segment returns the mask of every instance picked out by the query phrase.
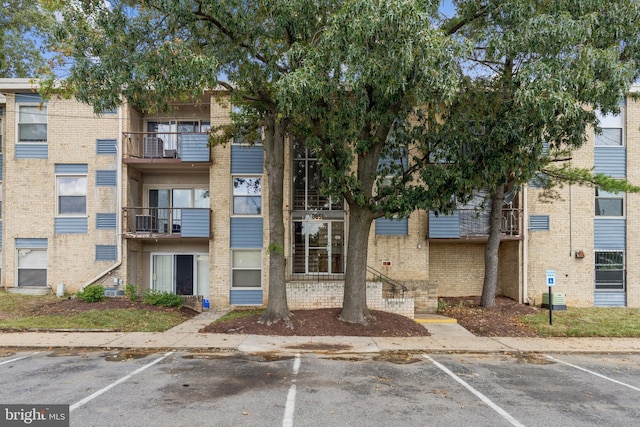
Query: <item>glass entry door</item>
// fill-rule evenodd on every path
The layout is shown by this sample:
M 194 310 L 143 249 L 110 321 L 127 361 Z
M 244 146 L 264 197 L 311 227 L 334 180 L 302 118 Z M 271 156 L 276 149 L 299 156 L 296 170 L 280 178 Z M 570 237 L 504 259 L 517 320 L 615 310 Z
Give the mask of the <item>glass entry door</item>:
M 162 292 L 166 292 L 179 295 L 209 295 L 209 276 L 208 272 L 209 262 L 208 254 L 152 254 L 152 289 Z
M 305 220 L 301 221 L 294 221 L 293 273 L 298 274 L 337 274 L 344 273 L 343 265 L 344 249 L 344 221 Z

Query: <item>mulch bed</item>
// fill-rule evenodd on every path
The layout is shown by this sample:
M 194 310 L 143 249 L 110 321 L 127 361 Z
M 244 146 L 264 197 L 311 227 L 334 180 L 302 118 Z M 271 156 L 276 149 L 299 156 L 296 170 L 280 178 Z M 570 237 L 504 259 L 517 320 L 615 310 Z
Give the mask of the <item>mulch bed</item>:
M 440 314 L 457 319 L 459 324 L 477 336 L 500 337 L 534 337 L 539 336 L 534 330 L 520 321 L 520 317 L 529 314 L 540 312 L 538 308 L 521 304 L 507 297 L 497 296 L 495 300 L 496 306 L 488 308 L 480 307 L 480 297 L 454 297 L 440 298 L 441 304 L 448 306 Z
M 326 309 L 302 310 L 294 310 L 291 318 L 293 329 L 288 328 L 284 321 L 269 325 L 258 323 L 259 315 L 254 315 L 219 323 L 214 323 L 202 329 L 203 333 L 249 334 L 278 336 L 353 336 L 376 337 L 414 337 L 430 335 L 425 327 L 406 317 L 391 313 L 372 310 L 375 319 L 369 320 L 368 325 L 350 324 L 337 320 L 341 308 L 328 308 Z

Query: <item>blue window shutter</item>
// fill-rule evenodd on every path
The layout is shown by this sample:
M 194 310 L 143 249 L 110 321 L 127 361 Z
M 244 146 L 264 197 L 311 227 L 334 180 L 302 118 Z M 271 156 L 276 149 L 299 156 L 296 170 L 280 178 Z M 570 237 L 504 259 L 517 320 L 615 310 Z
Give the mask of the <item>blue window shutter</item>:
M 117 221 L 117 213 L 96 213 L 96 229 L 116 229 Z
M 88 174 L 88 164 L 55 164 L 55 174 Z
M 15 238 L 15 244 L 17 249 L 38 248 L 42 249 L 48 247 L 48 240 L 45 238 Z
M 433 212 L 429 211 L 429 238 L 460 238 L 460 222 L 459 211 L 455 211 L 449 215 L 445 215 L 441 214 L 437 217 Z
M 25 144 L 21 143 L 15 145 L 15 159 L 48 159 L 48 144 Z
M 97 170 L 96 173 L 96 186 L 117 186 L 117 171 L 113 170 Z
M 596 146 L 594 149 L 594 169 L 595 173 L 600 173 L 608 175 L 614 178 L 626 178 L 626 147 L 622 146 Z
M 96 261 L 115 261 L 117 258 L 117 250 L 115 245 L 96 245 Z
M 83 234 L 88 232 L 88 221 L 87 217 L 60 217 L 55 219 L 54 229 L 56 234 Z
M 263 290 L 230 290 L 230 305 L 263 305 Z
M 263 248 L 263 218 L 235 218 L 235 217 L 231 219 L 231 237 L 230 242 L 232 248 Z
M 549 215 L 529 215 L 529 231 L 550 231 L 550 220 Z
M 96 154 L 117 154 L 116 146 L 117 148 L 117 143 L 116 139 L 96 139 Z
M 245 173 L 252 174 L 262 174 L 264 166 L 264 151 L 263 146 L 253 146 L 231 145 L 231 174 L 238 174 Z
M 395 219 L 379 218 L 375 222 L 375 235 L 408 235 L 408 218 Z
M 626 220 L 623 218 L 594 218 L 594 249 L 599 250 L 625 250 L 626 246 Z

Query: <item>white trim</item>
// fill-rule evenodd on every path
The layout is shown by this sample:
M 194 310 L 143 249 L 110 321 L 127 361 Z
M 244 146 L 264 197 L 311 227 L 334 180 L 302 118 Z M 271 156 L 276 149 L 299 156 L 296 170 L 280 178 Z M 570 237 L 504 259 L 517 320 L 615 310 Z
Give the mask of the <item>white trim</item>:
M 230 287 L 229 290 L 263 290 L 264 283 L 263 279 L 264 267 L 263 265 L 264 261 L 263 252 L 261 248 L 231 248 L 229 255 L 230 259 L 229 266 L 230 264 L 230 279 L 229 283 Z M 233 276 L 234 270 L 245 271 L 256 271 L 256 268 L 234 268 L 233 260 L 233 256 L 234 252 L 259 252 L 261 261 L 259 270 L 260 274 L 260 285 L 255 287 L 233 287 Z
M 48 116 L 48 106 L 45 104 L 41 104 L 37 102 L 16 102 L 15 121 L 15 143 L 18 145 L 26 144 L 24 145 L 48 145 L 49 141 Z M 29 123 L 32 124 L 44 124 L 47 128 L 46 141 L 24 141 L 20 140 L 20 125 L 23 124 L 20 120 L 21 113 L 20 109 L 23 107 L 36 107 L 44 109 L 45 113 L 40 115 L 45 115 L 46 121 L 43 123 Z

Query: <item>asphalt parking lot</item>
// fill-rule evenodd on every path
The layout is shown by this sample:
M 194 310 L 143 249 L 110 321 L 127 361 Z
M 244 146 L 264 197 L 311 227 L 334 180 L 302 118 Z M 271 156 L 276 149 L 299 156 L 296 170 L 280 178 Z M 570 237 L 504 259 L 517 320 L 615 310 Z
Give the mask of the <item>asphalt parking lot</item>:
M 4 404 L 68 404 L 70 426 L 391 426 L 521 426 L 636 426 L 640 417 L 640 354 L 443 354 L 399 353 L 360 355 L 303 354 L 299 355 L 220 353 L 70 350 L 43 351 L 1 350 L 0 355 L 0 401 Z

